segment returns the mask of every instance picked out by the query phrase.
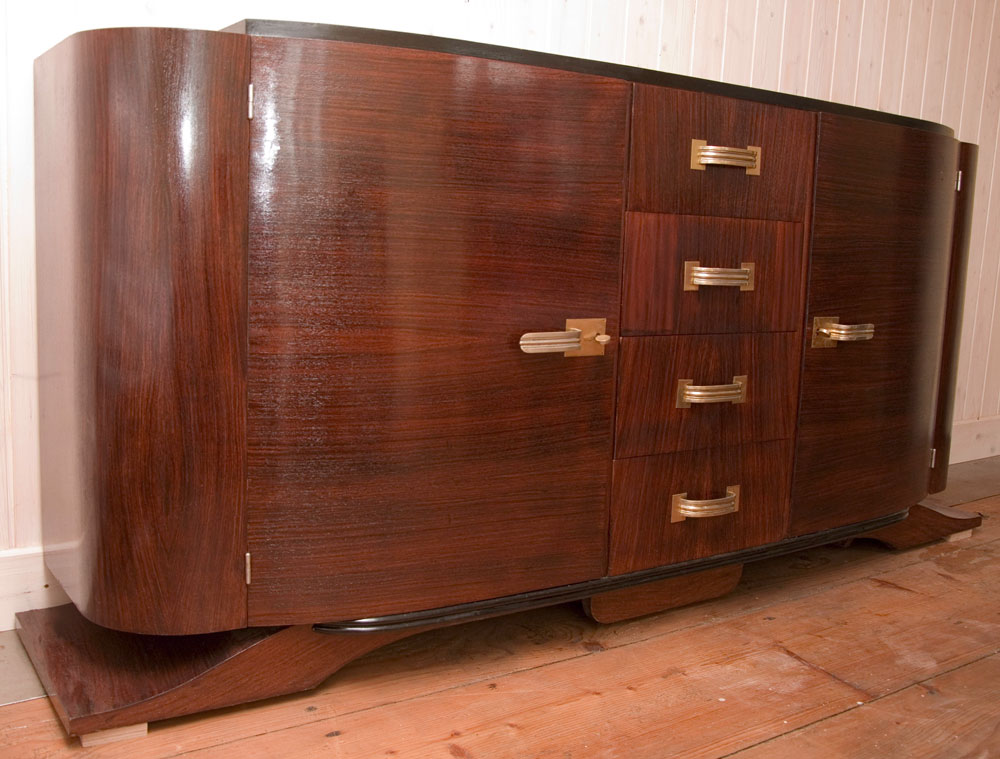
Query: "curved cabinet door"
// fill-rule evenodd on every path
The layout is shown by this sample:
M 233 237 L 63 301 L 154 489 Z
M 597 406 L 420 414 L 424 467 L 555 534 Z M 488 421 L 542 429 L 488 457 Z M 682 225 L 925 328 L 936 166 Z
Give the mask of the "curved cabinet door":
M 585 580 L 604 574 L 616 339 L 598 356 L 565 357 L 560 353 L 527 354 L 518 347 L 523 333 L 565 330 L 567 318 L 607 318 L 607 334 L 618 337 L 620 243 L 629 85 L 625 82 L 483 59 L 351 43 L 262 37 L 251 39 L 255 111 L 251 129 L 251 228 L 249 252 L 248 531 L 253 564 L 248 613 L 251 625 L 316 622 L 419 610 Z
M 798 438 L 792 494 L 791 534 L 805 534 L 901 511 L 917 503 L 927 492 L 935 396 L 941 351 L 957 167 L 957 143 L 951 138 L 912 129 L 823 114 L 820 121 L 811 260 Z M 871 339 L 830 341 L 835 347 L 813 347 L 812 331 L 817 317 L 852 326 L 872 324 L 873 332 L 858 329 L 834 336 Z

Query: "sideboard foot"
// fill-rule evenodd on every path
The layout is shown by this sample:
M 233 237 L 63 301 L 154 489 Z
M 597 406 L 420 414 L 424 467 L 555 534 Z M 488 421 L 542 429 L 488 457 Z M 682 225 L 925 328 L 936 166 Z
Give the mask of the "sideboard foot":
M 243 629 L 191 636 L 159 636 L 125 633 L 104 628 L 85 619 L 72 604 L 17 614 L 18 633 L 67 733 L 80 736 L 85 745 L 136 737 L 146 731 L 144 723 L 312 689 L 346 664 L 368 652 L 427 628 L 349 635 L 334 635 L 315 632 L 310 625 Z
M 982 517 L 978 514 L 962 511 L 956 508 L 922 503 L 912 507 L 906 519 L 883 528 L 857 536 L 876 540 L 894 549 L 905 549 L 922 545 L 943 538 L 958 540 L 971 535 L 973 529 L 981 525 Z
M 638 617 L 715 598 L 731 592 L 738 585 L 743 569 L 743 564 L 733 564 L 592 596 L 583 602 L 585 612 L 594 620 L 601 623 L 610 623 Z

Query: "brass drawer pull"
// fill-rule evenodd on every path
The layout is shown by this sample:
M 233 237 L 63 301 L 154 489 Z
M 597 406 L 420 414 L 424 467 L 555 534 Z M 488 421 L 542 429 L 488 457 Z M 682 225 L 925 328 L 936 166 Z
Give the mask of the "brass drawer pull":
M 687 408 L 694 404 L 719 403 L 729 402 L 735 404 L 740 404 L 745 402 L 748 375 L 733 376 L 733 383 L 724 385 L 700 386 L 693 385 L 693 380 L 687 379 L 678 380 L 676 408 Z
M 737 269 L 710 267 L 702 267 L 699 261 L 684 261 L 683 291 L 697 291 L 700 286 L 721 286 L 738 287 L 740 291 L 753 291 L 755 286 L 755 264 L 746 262 L 740 264 L 741 268 Z
M 611 336 L 605 334 L 606 326 L 606 319 L 566 319 L 566 331 L 525 333 L 520 337 L 519 346 L 523 353 L 563 353 L 566 357 L 599 355 L 604 355 L 605 345 L 611 340 Z
M 745 168 L 747 175 L 760 175 L 761 159 L 761 146 L 749 146 L 745 148 L 739 148 L 709 145 L 705 140 L 691 139 L 691 169 L 704 171 L 707 164 Z
M 687 492 L 672 495 L 671 502 L 671 523 L 683 521 L 687 518 L 703 518 L 721 516 L 739 511 L 740 485 L 728 485 L 726 489 L 727 495 L 721 498 L 706 500 L 690 500 L 686 498 Z
M 848 325 L 838 323 L 839 316 L 830 317 L 815 317 L 813 322 L 812 341 L 812 346 L 821 348 L 836 347 L 839 342 L 851 342 L 872 340 L 874 336 L 875 325 L 871 323 Z

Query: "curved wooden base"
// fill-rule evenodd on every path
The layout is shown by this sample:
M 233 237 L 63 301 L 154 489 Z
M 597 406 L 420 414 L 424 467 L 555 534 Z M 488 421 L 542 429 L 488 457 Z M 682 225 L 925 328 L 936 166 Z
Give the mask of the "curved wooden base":
M 309 625 L 248 629 L 192 636 L 144 636 L 110 630 L 89 622 L 70 604 L 17 614 L 19 635 L 65 729 L 71 735 L 81 735 L 233 705 L 314 688 L 350 661 L 372 650 L 423 630 L 407 630 L 351 636 L 316 633 Z
M 594 620 L 601 623 L 610 623 L 638 617 L 719 597 L 734 590 L 742 576 L 743 564 L 734 564 L 597 595 L 583 601 L 585 612 Z
M 962 511 L 956 508 L 922 503 L 911 507 L 908 517 L 904 520 L 877 530 L 859 535 L 858 537 L 874 539 L 894 549 L 905 549 L 925 544 L 935 540 L 970 531 L 982 524 L 982 517 L 977 514 Z

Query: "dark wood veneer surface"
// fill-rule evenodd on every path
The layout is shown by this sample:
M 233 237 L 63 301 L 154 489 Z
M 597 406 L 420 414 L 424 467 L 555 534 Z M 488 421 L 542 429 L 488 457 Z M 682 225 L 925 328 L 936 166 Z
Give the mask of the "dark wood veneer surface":
M 836 316 L 845 324 L 874 323 L 876 333 L 871 341 L 840 344 L 837 348 L 811 348 L 807 329 L 792 502 L 792 535 L 804 534 L 897 511 L 919 502 L 927 493 L 933 419 L 941 351 L 955 192 L 958 143 L 945 136 L 826 114 L 820 120 L 812 252 L 807 309 L 807 328 L 816 316 Z
M 615 575 L 739 550 L 782 540 L 787 530 L 789 480 L 792 440 L 784 440 L 614 461 L 612 494 L 609 573 Z M 727 485 L 740 485 L 740 507 L 736 513 L 707 518 L 690 518 L 674 524 L 670 520 L 672 495 L 686 492 L 689 499 L 713 499 L 725 496 Z
M 816 116 L 805 112 L 701 93 L 639 84 L 635 85 L 631 130 L 628 210 L 636 211 L 802 221 L 807 205 L 811 177 Z M 706 140 L 709 145 L 743 148 L 753 145 L 762 148 L 760 176 L 747 175 L 743 168 L 711 165 L 702 170 L 691 169 L 691 139 Z
M 834 113 L 926 130 L 952 136 L 953 130 L 941 124 L 887 112 L 861 108 L 844 104 L 661 71 L 470 41 L 395 31 L 297 21 L 258 19 L 245 19 L 228 26 L 223 31 L 249 35 L 351 42 L 469 56 L 618 79 L 626 81 L 712 94 L 808 111 Z
M 229 34 L 161 29 L 109 29 L 76 34 L 37 60 L 35 65 L 36 187 L 42 510 L 47 563 L 80 610 L 100 625 L 135 632 L 185 635 L 246 625 L 244 488 L 245 484 L 247 156 L 246 92 L 249 72 L 249 39 Z
M 934 465 L 931 470 L 928 491 L 934 493 L 943 491 L 947 485 L 958 363 L 968 259 L 968 249 L 972 221 L 978 152 L 978 146 L 961 142 L 959 152 L 959 168 L 962 173 L 961 191 L 957 193 L 948 280 L 944 334 L 933 436 L 933 445 L 936 451 Z
M 622 330 L 624 335 L 792 331 L 801 326 L 805 266 L 801 224 L 752 220 L 630 212 L 626 216 L 626 231 L 623 291 Z M 738 287 L 702 286 L 696 291 L 684 291 L 684 261 L 698 261 L 701 266 L 739 269 L 744 262 L 755 264 L 755 288 L 750 291 L 741 291 Z
M 756 334 L 622 338 L 614 456 L 623 458 L 767 440 L 791 438 L 795 430 L 796 395 L 800 361 L 798 333 L 764 333 Z M 748 376 L 745 402 L 737 404 L 729 403 L 694 404 L 686 408 L 676 408 L 678 380 L 692 379 L 694 385 L 727 385 L 738 375 Z
M 249 532 L 254 574 L 249 603 L 250 624 L 303 622 L 402 612 L 588 580 L 604 573 L 615 341 L 601 358 L 521 354 L 517 342 L 523 332 L 562 330 L 567 317 L 605 317 L 610 335 L 618 335 L 620 238 L 629 86 L 622 82 L 481 59 L 324 41 L 252 38 L 255 115 L 251 133 Z

